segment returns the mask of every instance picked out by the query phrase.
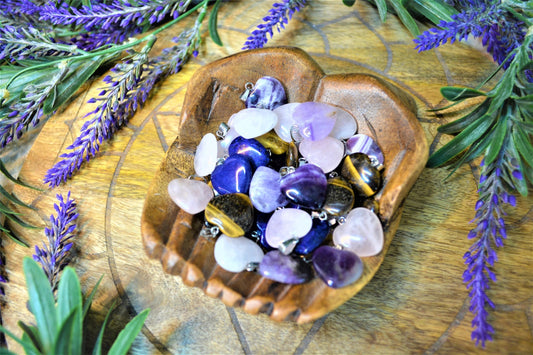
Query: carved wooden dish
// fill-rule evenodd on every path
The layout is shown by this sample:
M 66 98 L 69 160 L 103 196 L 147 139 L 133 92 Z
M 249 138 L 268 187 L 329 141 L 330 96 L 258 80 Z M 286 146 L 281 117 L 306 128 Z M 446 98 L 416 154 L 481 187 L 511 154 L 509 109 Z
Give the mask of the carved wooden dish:
M 409 96 L 394 86 L 376 77 L 359 74 L 325 75 L 319 66 L 303 51 L 295 48 L 282 47 L 246 51 L 214 62 L 199 69 L 189 82 L 181 117 L 179 133 L 166 155 L 148 191 L 142 214 L 141 229 L 145 249 L 150 258 L 160 259 L 165 273 L 180 275 L 186 285 L 199 287 L 209 296 L 219 298 L 228 306 L 241 307 L 250 314 L 265 313 L 275 320 L 292 320 L 300 323 L 312 321 L 335 309 L 353 296 L 369 282 L 380 266 L 399 224 L 403 202 L 426 162 L 428 151 L 425 136 L 414 114 L 415 104 Z M 384 228 L 385 242 L 382 252 L 376 256 L 362 258 L 365 272 L 357 282 L 340 289 L 330 288 L 318 277 L 303 285 L 287 285 L 266 279 L 254 272 L 231 273 L 216 265 L 213 252 L 215 240 L 198 236 L 203 223 L 203 213 L 192 215 L 180 210 L 168 196 L 167 185 L 174 178 L 191 176 L 194 172 L 193 160 L 196 147 L 204 134 L 216 132 L 221 122 L 227 122 L 231 115 L 244 108 L 244 104 L 239 98 L 247 82 L 253 82 L 266 75 L 278 78 L 284 85 L 290 102 L 320 101 L 340 106 L 352 113 L 359 123 L 358 131 L 374 138 L 382 149 L 385 160 L 384 186 L 376 197 L 380 207 L 379 216 Z

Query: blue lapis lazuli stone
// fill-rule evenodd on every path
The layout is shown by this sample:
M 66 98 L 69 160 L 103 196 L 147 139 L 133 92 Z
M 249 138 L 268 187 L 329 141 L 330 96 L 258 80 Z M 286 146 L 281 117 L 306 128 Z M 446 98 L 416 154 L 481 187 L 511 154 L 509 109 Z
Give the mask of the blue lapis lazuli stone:
M 266 228 L 269 220 L 272 214 L 268 213 L 256 212 L 256 224 L 257 230 L 259 233 L 259 242 L 262 247 L 268 251 L 273 250 L 276 249 L 269 245 L 266 239 Z
M 214 190 L 220 194 L 237 193 L 241 193 L 248 194 L 249 189 L 253 174 L 253 164 L 250 158 L 246 156 L 237 154 L 228 157 L 223 163 L 215 167 L 215 168 L 211 175 L 211 181 Z
M 247 139 L 241 136 L 235 138 L 229 146 L 228 151 L 230 156 L 236 154 L 243 155 L 249 157 L 253 162 L 253 166 L 254 170 L 261 166 L 265 166 L 269 164 L 270 160 L 270 156 L 269 152 L 260 142 L 255 139 Z
M 311 231 L 306 235 L 300 239 L 294 250 L 295 253 L 302 255 L 308 254 L 314 251 L 317 247 L 321 245 L 326 238 L 330 230 L 330 226 L 328 221 L 323 221 L 319 219 L 313 219 L 313 223 Z

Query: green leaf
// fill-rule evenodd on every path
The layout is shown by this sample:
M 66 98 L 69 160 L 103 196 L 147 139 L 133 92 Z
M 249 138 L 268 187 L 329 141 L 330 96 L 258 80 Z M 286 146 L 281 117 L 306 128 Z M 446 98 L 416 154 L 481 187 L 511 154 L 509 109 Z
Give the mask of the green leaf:
M 57 310 L 58 319 L 61 323 L 75 311 L 72 321 L 71 332 L 71 336 L 72 340 L 69 344 L 69 350 L 67 353 L 72 355 L 81 354 L 82 340 L 82 328 L 83 324 L 82 313 L 82 296 L 80 284 L 77 276 L 73 268 L 67 266 L 63 271 L 58 287 Z
M 517 151 L 530 166 L 533 166 L 533 146 L 530 139 L 528 137 L 527 133 L 519 126 L 513 126 L 512 137 L 513 143 L 517 150 Z
M 33 353 L 39 353 L 38 348 L 37 350 L 30 340 L 25 341 L 18 337 L 7 329 L 0 325 L 0 331 L 4 333 L 23 347 L 26 353 L 30 354 Z
M 12 193 L 9 193 L 1 184 L 0 186 L 0 194 L 2 195 L 11 202 L 17 205 L 25 207 L 29 209 L 36 210 L 36 208 L 32 206 L 27 204 L 19 199 L 17 196 Z
M 490 143 L 490 139 L 480 139 L 471 145 L 461 156 L 458 160 L 453 162 L 451 166 L 452 168 L 448 176 L 444 179 L 448 179 L 452 175 L 465 163 L 469 162 L 474 159 L 481 155 L 486 149 Z
M 81 353 L 81 342 L 76 350 L 73 345 L 78 343 L 78 338 L 77 340 L 73 333 L 73 330 L 76 326 L 77 320 L 75 319 L 79 318 L 81 310 L 78 308 L 74 308 L 71 312 L 60 325 L 56 340 L 54 345 L 55 345 L 53 352 L 51 354 L 77 354 Z M 76 352 L 72 352 L 73 348 Z
M 457 101 L 480 96 L 485 96 L 486 94 L 484 92 L 470 88 L 466 88 L 445 86 L 446 87 L 441 87 L 440 91 L 442 96 L 446 99 L 450 101 Z
M 525 177 L 521 178 L 523 179 L 518 179 L 511 175 L 508 177 L 512 180 L 514 188 L 524 197 L 528 195 L 528 190 L 527 181 Z M 508 145 L 508 148 L 512 153 L 513 156 L 517 158 L 520 168 L 521 171 L 525 171 L 527 167 L 524 164 L 524 160 L 519 158 L 520 156 L 518 152 L 517 147 L 513 144 Z M 508 172 L 504 171 L 505 175 Z
M 439 25 L 442 20 L 448 22 L 452 21 L 451 15 L 456 14 L 457 10 L 451 6 L 441 1 L 437 0 L 414 0 L 408 2 L 408 9 L 417 13 L 423 16 L 432 22 L 436 25 Z
M 56 312 L 54 304 L 54 298 L 49 281 L 44 272 L 34 260 L 26 256 L 23 261 L 23 268 L 26 279 L 26 283 L 29 296 L 29 303 L 30 309 L 35 318 L 41 338 L 45 353 L 50 351 L 53 347 L 58 326 L 57 321 Z
M 6 213 L 5 216 L 10 220 L 25 228 L 32 229 L 40 229 L 41 227 L 34 226 L 25 222 L 18 217 L 17 216 L 16 214 L 11 213 Z M 2 204 L 0 201 L 0 205 Z
M 408 10 L 403 6 L 402 1 L 398 0 L 390 0 L 390 3 L 399 18 L 406 28 L 410 31 L 413 36 L 420 36 L 420 31 L 416 22 L 413 17 L 409 14 Z
M 214 43 L 220 46 L 224 46 L 219 36 L 218 31 L 217 18 L 218 20 L 218 13 L 221 2 L 221 0 L 216 0 L 215 4 L 214 4 L 209 18 L 208 25 L 210 35 Z
M 83 306 L 83 317 L 84 319 L 86 315 L 91 306 L 92 302 L 92 301 L 101 282 L 103 278 L 103 275 L 102 275 L 92 290 L 89 296 L 86 300 Z
M 120 333 L 109 351 L 108 355 L 126 355 L 133 342 L 142 328 L 147 317 L 149 312 L 149 308 L 140 313 L 130 321 Z
M 40 189 L 33 187 L 14 177 L 9 172 L 4 164 L 0 158 L 0 172 L 7 178 L 13 182 L 21 186 L 27 187 L 36 190 L 41 191 Z
M 500 117 L 493 131 L 490 137 L 486 137 L 487 140 L 490 141 L 490 144 L 484 158 L 485 164 L 489 164 L 493 162 L 499 154 L 501 149 L 508 130 L 508 117 Z
M 430 156 L 426 166 L 432 168 L 441 166 L 462 152 L 484 134 L 485 134 L 495 120 L 490 117 L 484 116 L 474 123 L 470 125 L 453 139 Z
M 375 0 L 375 4 L 377 7 L 380 18 L 382 22 L 384 22 L 386 21 L 387 11 L 387 5 L 386 0 Z
M 93 349 L 93 355 L 101 355 L 102 353 L 102 345 L 104 332 L 111 314 L 116 304 L 116 301 L 114 301 L 106 315 L 106 316 L 102 325 L 98 336 Z
M 355 1 L 356 0 L 342 0 L 344 5 L 348 6 L 350 7 L 354 5 Z
M 441 126 L 438 129 L 439 132 L 447 134 L 453 134 L 458 133 L 483 116 L 484 116 L 490 105 L 490 100 L 486 99 L 483 103 L 478 106 L 472 111 L 464 116 L 456 120 Z
M 12 352 L 5 348 L 0 348 L 0 355 L 17 355 L 16 353 Z
M 22 322 L 23 321 L 18 321 L 17 323 L 19 327 L 23 330 L 23 340 L 27 340 L 32 342 L 36 349 L 41 349 L 43 348 L 38 330 L 35 326 L 29 326 Z
M 21 238 L 13 233 L 10 229 L 2 225 L 0 225 L 0 231 L 1 231 L 13 241 L 17 244 L 25 247 L 29 247 L 30 245 L 25 241 Z

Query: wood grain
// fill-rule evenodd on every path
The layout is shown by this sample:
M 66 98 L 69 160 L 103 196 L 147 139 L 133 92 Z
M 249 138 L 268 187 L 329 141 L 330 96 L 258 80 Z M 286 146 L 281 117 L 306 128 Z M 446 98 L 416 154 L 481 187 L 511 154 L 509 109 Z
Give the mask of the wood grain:
M 167 79 L 147 104 L 112 141 L 103 145 L 101 153 L 68 183 L 56 189 L 39 192 L 17 188 L 14 192 L 39 210 L 28 215 L 29 221 L 41 226 L 47 225 L 57 193 L 70 191 L 79 204 L 80 222 L 73 265 L 81 277 L 83 292 L 89 292 L 100 276 L 104 277 L 90 314 L 89 339 L 94 339 L 105 314 L 114 300 L 118 301 L 106 339 L 108 345 L 123 324 L 146 307 L 151 309 L 146 325 L 131 352 L 137 354 L 182 353 L 201 354 L 334 353 L 345 354 L 474 353 L 533 353 L 533 281 L 531 277 L 533 261 L 533 197 L 520 198 L 517 208 L 507 211 L 508 236 L 495 267 L 498 279 L 488 293 L 497 306 L 489 317 L 495 329 L 494 341 L 487 344 L 485 350 L 475 347 L 470 338 L 472 316 L 468 311 L 467 291 L 460 278 L 464 269 L 462 256 L 472 242 L 467 239 L 476 199 L 477 164 L 464 166 L 449 178 L 447 169 L 424 170 L 405 201 L 400 225 L 378 272 L 360 292 L 334 311 L 312 323 L 301 325 L 291 322 L 276 323 L 264 315 L 250 315 L 239 309 L 230 308 L 163 271 L 159 261 L 150 259 L 145 253 L 140 230 L 142 208 L 150 184 L 178 131 L 187 83 L 201 66 L 240 51 L 249 31 L 266 15 L 272 3 L 264 1 L 232 2 L 222 4 L 219 20 L 221 38 L 226 46 L 218 47 L 204 34 L 205 44 L 197 57 L 178 74 Z M 417 53 L 408 33 L 394 16 L 388 16 L 386 24 L 381 24 L 377 10 L 363 1 L 348 9 L 339 1 L 311 1 L 304 11 L 296 14 L 282 34 L 275 34 L 270 46 L 288 45 L 300 47 L 310 54 L 326 74 L 362 73 L 375 75 L 399 87 L 415 98 L 418 119 L 424 129 L 427 142 L 433 150 L 451 138 L 437 134 L 437 126 L 458 116 L 459 111 L 445 116 L 428 110 L 443 104 L 439 89 L 443 85 L 478 85 L 495 67 L 490 58 L 468 45 L 441 46 L 437 51 Z M 99 93 L 102 82 L 98 77 L 69 106 L 46 123 L 27 157 L 20 174 L 27 181 L 40 187 L 43 176 L 78 134 L 85 114 L 95 108 L 86 101 Z M 22 257 L 31 255 L 33 251 L 4 240 L 8 283 L 2 314 L 4 326 L 20 334 L 16 322 L 20 319 L 30 322 L 21 264 Z M 171 39 L 189 22 L 169 29 L 156 43 L 157 51 L 171 44 Z M 42 230 L 16 230 L 32 245 L 44 240 Z M 21 353 L 16 343 L 9 341 L 9 348 Z

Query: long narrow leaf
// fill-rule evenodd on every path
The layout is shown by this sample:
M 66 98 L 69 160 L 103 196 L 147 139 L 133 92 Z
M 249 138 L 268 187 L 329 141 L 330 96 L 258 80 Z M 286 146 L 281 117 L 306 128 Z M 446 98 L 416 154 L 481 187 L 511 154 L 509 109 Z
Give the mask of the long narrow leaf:
M 377 7 L 380 18 L 382 22 L 384 22 L 386 21 L 387 11 L 387 5 L 386 0 L 375 0 L 375 4 Z
M 149 312 L 149 308 L 140 313 L 130 321 L 120 333 L 109 351 L 108 355 L 126 355 L 133 342 L 138 334 L 142 328 L 147 317 Z
M 220 46 L 223 46 L 223 44 L 218 33 L 218 27 L 217 23 L 218 17 L 218 13 L 221 2 L 221 0 L 216 0 L 216 1 L 212 8 L 209 19 L 208 23 L 208 27 L 210 35 L 214 43 Z
M 0 331 L 4 333 L 19 344 L 24 348 L 25 352 L 30 353 L 38 353 L 38 351 L 31 342 L 32 341 L 24 341 L 23 339 L 19 338 L 13 333 L 11 332 L 7 329 L 0 325 Z
M 447 4 L 442 1 L 436 0 L 414 0 L 407 3 L 410 10 L 420 14 L 432 22 L 436 25 L 439 25 L 442 20 L 448 22 L 452 21 L 451 15 L 457 13 L 457 10 L 451 6 Z
M 68 317 L 75 311 L 72 321 L 71 334 L 72 341 L 69 343 L 68 354 L 75 355 L 81 353 L 82 339 L 82 325 L 83 321 L 82 316 L 82 295 L 79 280 L 74 270 L 70 267 L 66 267 L 63 271 L 58 288 L 57 313 L 59 322 L 63 322 Z
M 54 344 L 55 345 L 52 354 L 72 354 L 81 353 L 81 343 L 75 351 L 76 352 L 72 352 L 74 344 L 77 344 L 77 340 L 73 333 L 73 328 L 76 327 L 77 318 L 79 318 L 81 312 L 81 308 L 73 308 L 72 311 L 64 320 L 60 325 L 56 340 Z
M 1 231 L 7 236 L 15 243 L 25 247 L 29 247 L 29 244 L 21 238 L 13 233 L 12 230 L 9 229 L 2 225 L 0 225 L 0 231 Z
M 405 7 L 403 6 L 402 1 L 396 0 L 390 0 L 390 3 L 399 18 L 405 27 L 410 31 L 413 36 L 420 36 L 420 31 L 416 22 Z
M 456 87 L 444 86 L 446 87 L 441 87 L 440 91 L 442 96 L 446 99 L 450 101 L 456 101 L 481 96 L 485 96 L 487 95 L 483 92 L 475 89 L 463 87 Z
M 16 196 L 12 193 L 8 192 L 1 184 L 0 187 L 0 194 L 13 203 L 30 209 L 35 210 L 36 208 L 30 205 L 29 205 L 22 201 Z
M 16 178 L 12 176 L 5 166 L 2 160 L 0 158 L 0 172 L 7 178 L 17 184 L 21 186 L 27 187 L 35 190 L 39 190 L 40 191 L 41 190 L 25 183 L 19 179 Z
M 509 176 L 509 177 L 512 181 L 513 186 L 522 196 L 526 197 L 528 194 L 528 189 L 527 180 L 523 177 L 522 179 L 518 179 L 513 175 Z M 510 144 L 508 148 L 509 149 L 513 152 L 512 156 L 519 157 L 519 155 L 518 150 L 513 141 L 513 144 Z M 524 166 L 524 162 L 522 159 L 518 159 L 519 166 L 521 171 L 525 171 L 526 167 Z
M 102 275 L 93 288 L 89 296 L 85 301 L 84 305 L 83 306 L 83 317 L 84 319 L 86 315 L 91 306 L 93 299 L 100 284 L 103 278 L 103 275 Z
M 526 162 L 531 166 L 533 166 L 533 146 L 526 133 L 519 127 L 515 126 L 513 130 L 512 135 L 513 142 L 517 150 Z
M 507 117 L 501 117 L 498 122 L 494 129 L 494 134 L 490 138 L 490 144 L 484 159 L 486 164 L 491 164 L 498 155 L 501 149 L 508 130 L 508 121 Z
M 23 268 L 26 279 L 26 283 L 29 296 L 29 303 L 31 311 L 35 318 L 40 335 L 41 333 L 44 352 L 49 352 L 53 347 L 57 330 L 57 320 L 54 302 L 54 297 L 48 280 L 44 272 L 34 260 L 26 256 L 23 261 Z
M 108 312 L 107 313 L 103 323 L 99 332 L 99 334 L 94 345 L 93 351 L 93 355 L 101 355 L 102 353 L 102 345 L 104 332 L 108 322 L 111 314 L 116 304 L 116 301 L 114 301 L 111 306 Z
M 27 339 L 28 340 L 32 342 L 36 349 L 42 349 L 43 347 L 39 334 L 38 329 L 34 326 L 29 326 L 24 323 L 20 320 L 17 324 L 23 331 L 23 340 Z

